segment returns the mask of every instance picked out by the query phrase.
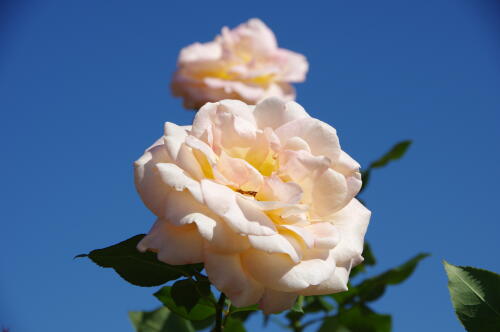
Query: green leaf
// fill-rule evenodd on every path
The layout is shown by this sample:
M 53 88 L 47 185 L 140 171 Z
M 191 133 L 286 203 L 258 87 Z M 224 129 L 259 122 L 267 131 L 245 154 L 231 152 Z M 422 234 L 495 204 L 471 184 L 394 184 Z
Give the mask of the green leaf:
M 239 312 L 251 311 L 255 311 L 260 309 L 259 308 L 257 304 L 253 305 L 244 307 L 237 307 L 233 305 L 231 306 L 230 310 L 231 314 Z
M 304 296 L 298 296 L 296 301 L 291 310 L 295 312 L 302 313 L 303 315 L 304 311 L 303 308 Z
M 406 140 L 400 142 L 396 144 L 385 154 L 377 160 L 371 163 L 369 167 L 365 170 L 361 172 L 362 180 L 362 187 L 360 191 L 361 193 L 365 189 L 370 179 L 371 170 L 375 168 L 379 168 L 387 165 L 392 161 L 402 158 L 408 149 L 412 142 L 411 140 Z
M 312 313 L 320 311 L 328 312 L 332 310 L 333 310 L 334 306 L 328 302 L 327 301 L 323 296 L 307 296 L 305 299 L 306 304 L 303 307 L 304 312 L 307 313 Z
M 190 321 L 190 322 L 195 329 L 196 330 L 204 330 L 213 325 L 215 320 L 215 316 L 211 316 L 203 320 L 196 320 Z
M 408 149 L 412 142 L 411 140 L 407 140 L 398 143 L 391 148 L 388 152 L 376 161 L 370 164 L 370 168 L 379 168 L 385 166 L 390 162 L 399 159 L 404 156 L 404 155 Z
M 391 269 L 377 276 L 366 279 L 356 286 L 350 288 L 349 292 L 334 294 L 332 295 L 338 303 L 344 304 L 356 301 L 363 303 L 373 301 L 377 299 L 384 294 L 385 290 L 388 285 L 396 285 L 406 280 L 414 271 L 419 262 L 430 255 L 426 253 L 421 253 L 399 266 Z
M 153 311 L 145 312 L 140 311 L 136 312 L 129 312 L 129 317 L 137 332 L 169 332 L 173 331 L 186 332 L 194 332 L 194 329 L 190 322 L 183 319 L 172 313 L 166 307 L 161 307 Z
M 201 295 L 196 288 L 195 282 L 189 279 L 184 279 L 178 281 L 174 283 L 171 289 L 171 295 L 176 305 L 180 307 L 185 307 L 188 314 L 196 304 L 197 304 L 201 297 Z
M 183 275 L 191 275 L 194 269 L 198 269 L 199 265 L 184 265 L 174 266 L 158 261 L 155 253 L 149 252 L 141 253 L 136 248 L 139 241 L 146 235 L 140 234 L 114 245 L 101 249 L 96 249 L 87 254 L 78 255 L 74 258 L 86 257 L 90 258 L 93 262 L 102 267 L 107 268 L 112 268 L 124 279 L 132 284 L 139 286 L 148 287 L 161 285 L 171 280 L 177 279 Z
M 224 326 L 224 332 L 246 332 L 246 330 L 242 321 L 241 320 L 230 317 L 229 317 L 226 322 Z
M 469 267 L 455 266 L 444 261 L 443 263 L 449 280 L 448 285 L 453 306 L 458 317 L 468 332 L 479 332 L 500 331 L 500 275 L 486 270 Z
M 359 305 L 353 307 L 346 311 L 344 311 L 337 315 L 325 319 L 318 332 L 391 332 L 391 316 L 387 315 L 377 314 L 367 307 Z
M 215 309 L 213 303 L 209 299 L 202 297 L 192 309 L 188 311 L 185 306 L 179 306 L 174 300 L 172 296 L 172 287 L 166 286 L 160 289 L 159 291 L 154 294 L 162 303 L 172 311 L 184 318 L 188 320 L 202 320 L 206 319 L 215 314 Z

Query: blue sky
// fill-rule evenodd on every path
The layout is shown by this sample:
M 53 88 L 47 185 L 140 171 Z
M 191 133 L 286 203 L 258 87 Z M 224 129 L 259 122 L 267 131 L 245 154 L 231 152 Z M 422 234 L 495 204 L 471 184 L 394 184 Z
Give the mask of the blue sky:
M 363 196 L 374 213 L 367 236 L 379 261 L 374 273 L 396 265 L 420 251 L 433 253 L 406 283 L 392 288 L 373 307 L 379 312 L 392 314 L 394 331 L 463 331 L 452 311 L 441 260 L 500 271 L 499 237 L 500 131 L 500 45 L 499 4 L 494 1 L 443 0 L 430 2 L 397 0 L 301 2 L 258 0 L 244 3 L 198 1 L 14 1 L 4 0 L 0 8 L 0 146 L 3 157 L 0 169 L 2 175 L 0 221 L 0 324 L 16 332 L 45 331 L 132 331 L 126 315 L 127 310 L 152 309 L 157 305 L 150 289 L 132 287 L 108 270 L 103 270 L 85 260 L 73 261 L 73 255 L 109 245 L 149 229 L 154 217 L 141 203 L 133 185 L 132 162 L 161 134 L 163 121 L 190 124 L 193 114 L 182 109 L 180 100 L 172 98 L 167 88 L 180 48 L 193 42 L 211 40 L 224 24 L 233 27 L 251 17 L 261 17 L 276 33 L 280 46 L 305 54 L 311 63 L 307 83 L 297 85 L 298 100 L 312 115 L 337 127 L 343 148 L 365 166 L 402 138 L 415 140 L 406 158 L 374 173 L 370 185 Z M 253 320 L 250 331 L 261 327 Z

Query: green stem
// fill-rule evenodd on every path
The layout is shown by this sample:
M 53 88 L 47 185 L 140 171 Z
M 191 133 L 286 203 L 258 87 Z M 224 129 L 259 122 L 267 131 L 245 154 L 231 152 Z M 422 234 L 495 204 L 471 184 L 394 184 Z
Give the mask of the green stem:
M 216 305 L 216 315 L 215 320 L 216 318 L 215 326 L 213 332 L 222 332 L 224 327 L 223 324 L 223 312 L 225 304 L 226 297 L 224 293 L 221 293 L 218 301 Z

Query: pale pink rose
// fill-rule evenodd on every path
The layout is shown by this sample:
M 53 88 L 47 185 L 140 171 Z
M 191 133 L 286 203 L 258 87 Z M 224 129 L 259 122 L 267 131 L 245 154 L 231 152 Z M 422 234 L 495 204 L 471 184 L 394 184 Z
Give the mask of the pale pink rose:
M 174 95 L 184 98 L 184 106 L 189 109 L 197 109 L 207 102 L 213 102 L 223 99 L 237 99 L 249 103 L 254 104 L 267 97 L 275 96 L 287 100 L 295 100 L 295 91 L 290 82 L 304 82 L 308 67 L 307 60 L 303 55 L 278 47 L 276 39 L 272 31 L 260 19 L 252 19 L 232 30 L 224 27 L 220 35 L 216 37 L 214 41 L 205 43 L 195 43 L 181 50 L 178 60 L 178 69 L 174 75 L 171 87 Z
M 192 126 L 179 126 L 166 122 L 164 136 L 154 143 L 135 164 L 136 187 L 146 205 L 158 218 L 148 235 L 137 245 L 140 251 L 156 251 L 158 259 L 169 264 L 204 263 L 210 281 L 230 298 L 234 305 L 241 307 L 258 303 L 265 313 L 275 313 L 291 307 L 298 295 L 328 294 L 347 290 L 348 278 L 351 268 L 361 262 L 364 237 L 371 214 L 355 197 L 361 186 L 360 165 L 342 150 L 334 128 L 309 116 L 301 106 L 294 102 L 284 102 L 277 98 L 268 98 L 254 107 L 237 100 L 225 100 L 215 103 L 208 103 L 197 113 Z

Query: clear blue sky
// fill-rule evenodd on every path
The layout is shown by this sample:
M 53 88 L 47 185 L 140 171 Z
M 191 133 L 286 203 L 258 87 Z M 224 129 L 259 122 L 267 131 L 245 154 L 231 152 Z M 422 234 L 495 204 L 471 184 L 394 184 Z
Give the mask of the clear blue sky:
M 275 32 L 281 46 L 306 54 L 311 65 L 307 83 L 297 86 L 299 102 L 313 115 L 337 127 L 344 148 L 365 166 L 398 140 L 413 138 L 414 144 L 405 159 L 375 173 L 363 197 L 374 212 L 367 236 L 379 261 L 375 273 L 398 264 L 420 251 L 431 252 L 433 256 L 424 262 L 405 284 L 391 288 L 374 306 L 378 312 L 393 314 L 394 331 L 462 331 L 452 311 L 441 260 L 500 271 L 499 249 L 500 123 L 500 6 L 496 1 L 441 0 L 437 1 L 260 1 L 238 3 L 234 1 L 55 1 L 4 1 L 0 3 L 0 140 L 2 159 L 0 170 L 2 176 L 0 220 L 0 326 L 10 327 L 12 332 L 49 331 L 53 332 L 132 331 L 126 315 L 128 310 L 151 309 L 157 305 L 151 289 L 132 287 L 108 270 L 103 270 L 85 260 L 73 261 L 73 256 L 147 231 L 155 217 L 142 205 L 133 185 L 132 162 L 161 134 L 163 121 L 190 124 L 193 114 L 182 110 L 181 101 L 170 96 L 168 85 L 180 48 L 194 42 L 211 40 L 224 24 L 233 27 L 251 17 L 261 17 Z M 252 331 L 259 328 L 258 322 L 252 322 Z

